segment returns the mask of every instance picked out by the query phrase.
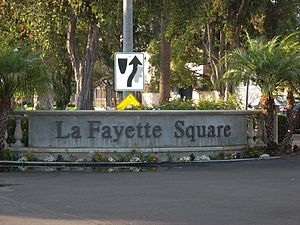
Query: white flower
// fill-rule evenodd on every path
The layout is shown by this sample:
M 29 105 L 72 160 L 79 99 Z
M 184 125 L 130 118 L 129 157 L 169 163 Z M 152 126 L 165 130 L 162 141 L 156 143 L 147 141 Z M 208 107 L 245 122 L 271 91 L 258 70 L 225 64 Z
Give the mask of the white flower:
M 115 169 L 113 168 L 108 168 L 107 172 L 108 171 L 110 173 L 115 172 Z
M 78 162 L 84 162 L 86 160 L 82 158 L 79 158 L 75 161 Z
M 174 100 L 179 99 L 181 98 L 180 94 L 176 94 L 178 95 L 173 95 L 170 99 L 169 97 L 169 101 L 170 101 Z
M 180 158 L 179 157 L 179 161 L 185 162 L 190 161 L 190 157 L 188 156 L 184 156 Z
M 113 157 L 109 156 L 108 159 L 109 162 L 115 162 L 116 161 Z
M 268 154 L 262 154 L 258 157 L 261 159 L 269 159 L 270 157 L 270 155 Z
M 44 160 L 46 162 L 54 162 L 55 160 L 55 158 L 51 155 L 47 156 Z
M 24 156 L 20 158 L 16 161 L 27 162 L 28 160 L 29 159 L 25 156 Z
M 204 155 L 200 156 L 201 157 L 197 156 L 195 157 L 195 161 L 211 161 L 211 160 L 208 156 Z
M 91 150 L 88 154 L 87 159 L 87 161 L 92 161 L 94 152 L 92 151 Z
M 139 157 L 135 156 L 133 156 L 130 160 L 130 162 L 140 162 L 141 160 Z

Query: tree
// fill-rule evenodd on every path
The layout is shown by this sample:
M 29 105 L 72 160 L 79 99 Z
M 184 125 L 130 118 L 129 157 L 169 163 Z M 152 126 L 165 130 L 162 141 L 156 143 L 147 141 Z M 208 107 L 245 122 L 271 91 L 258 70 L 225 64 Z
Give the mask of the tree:
M 199 44 L 199 40 L 197 36 L 197 30 L 195 21 L 195 17 L 197 17 L 201 10 L 202 1 L 197 1 L 188 0 L 184 1 L 172 1 L 171 9 L 169 14 L 169 23 L 167 32 L 167 36 L 171 41 L 172 48 L 171 51 L 171 84 L 181 89 L 185 89 L 192 86 L 195 87 L 197 81 L 196 72 L 191 70 L 191 66 L 197 66 L 205 64 L 204 59 L 203 49 L 198 48 Z
M 156 1 L 143 2 L 138 5 L 139 10 L 136 14 L 135 18 L 137 18 L 135 33 L 135 43 L 138 48 L 137 49 L 145 50 L 145 46 L 147 46 L 147 52 L 149 52 L 151 56 L 150 61 L 155 70 L 154 69 L 155 76 L 152 84 L 155 83 L 150 89 L 159 90 L 160 94 L 160 101 L 167 101 L 170 96 L 170 90 L 172 85 L 177 86 L 181 88 L 185 88 L 195 83 L 195 78 L 190 70 L 186 68 L 185 64 L 193 61 L 190 56 L 196 52 L 198 54 L 197 48 L 193 48 L 194 46 L 190 43 L 194 43 L 194 33 L 188 28 L 189 17 L 193 16 L 196 11 L 195 8 L 195 4 L 199 4 L 191 0 L 181 1 L 169 1 L 167 0 L 162 2 Z
M 40 53 L 32 51 L 31 47 L 14 48 L 3 46 L 0 49 L 0 151 L 4 146 L 4 140 L 7 123 L 9 114 L 12 108 L 13 99 L 16 94 L 21 95 L 40 93 L 44 92 L 48 85 L 48 76 L 46 67 L 43 64 Z
M 194 74 L 186 65 L 209 65 L 211 74 L 210 78 L 215 89 L 220 91 L 223 96 L 225 92 L 225 86 L 222 82 L 222 77 L 226 69 L 224 65 L 221 61 L 226 52 L 234 47 L 239 46 L 242 41 L 241 33 L 242 27 L 249 27 L 253 30 L 250 20 L 253 14 L 260 4 L 255 4 L 248 0 L 240 0 L 236 1 L 232 0 L 226 1 L 211 0 L 199 1 L 186 0 L 184 1 L 166 1 L 162 5 L 167 10 L 167 14 L 163 9 L 156 9 L 165 14 L 165 21 L 164 38 L 171 44 L 170 53 L 170 65 L 171 63 L 170 73 L 171 83 L 181 88 L 185 88 L 195 84 L 197 80 Z M 157 51 L 157 47 L 154 47 L 155 44 L 164 44 L 159 40 L 153 40 L 151 44 L 151 49 Z M 160 68 L 156 72 L 163 74 Z M 159 50 L 159 55 L 163 52 Z M 167 65 L 167 63 L 162 63 L 162 65 Z M 157 59 L 152 61 L 158 61 Z M 159 78 L 163 78 L 163 75 Z
M 114 42 L 115 38 L 111 38 L 112 34 L 116 34 L 115 24 L 119 23 L 121 16 L 117 17 L 118 9 L 120 5 L 119 2 L 98 0 L 96 1 L 83 1 L 71 0 L 61 1 L 53 0 L 45 1 L 31 0 L 21 1 L 16 1 L 8 7 L 14 9 L 14 19 L 25 26 L 31 31 L 34 40 L 46 53 L 46 58 L 51 66 L 53 67 L 54 75 L 59 81 L 55 81 L 54 89 L 56 92 L 56 99 L 63 109 L 69 95 L 61 96 L 64 93 L 70 92 L 70 75 L 72 72 L 76 85 L 75 102 L 78 109 L 93 109 L 93 71 L 96 60 L 105 58 L 101 55 L 113 50 L 109 47 L 113 44 L 106 45 L 107 42 Z M 117 41 L 119 45 L 120 35 L 118 37 Z M 61 90 L 67 90 L 66 92 Z M 102 50 L 103 52 L 97 51 Z
M 95 15 L 92 11 L 91 4 L 85 2 L 81 6 L 72 1 L 68 17 L 67 38 L 67 48 L 73 69 L 75 77 L 76 85 L 75 104 L 77 109 L 93 109 L 92 76 L 93 66 L 96 60 L 96 54 L 100 36 L 100 30 L 98 26 L 98 22 Z M 87 19 L 88 33 L 87 42 L 82 59 L 80 56 L 78 51 L 77 32 L 78 17 L 81 11 L 88 14 Z
M 264 32 L 269 39 L 277 35 L 290 33 L 295 31 L 299 29 L 299 25 L 300 19 L 299 21 L 300 4 L 299 0 L 264 0 L 264 6 L 263 10 L 264 20 L 263 26 Z
M 216 90 L 220 91 L 221 95 L 225 97 L 225 86 L 221 80 L 226 69 L 224 64 L 221 63 L 221 61 L 227 51 L 240 46 L 241 40 L 241 34 L 242 26 L 249 26 L 249 16 L 250 18 L 249 8 L 251 0 L 230 0 L 226 1 L 210 0 L 205 0 L 200 6 L 199 10 L 201 13 L 196 17 L 198 21 L 195 21 L 194 24 L 201 24 L 198 27 L 198 34 L 201 39 L 201 44 L 202 48 L 205 52 L 207 58 L 207 62 L 210 68 L 211 74 L 210 79 Z
M 48 90 L 47 98 L 45 97 L 37 96 L 41 104 L 41 108 L 48 108 L 42 104 L 48 102 L 49 96 L 56 98 L 55 99 L 57 108 L 64 109 L 70 100 L 71 93 L 71 89 L 73 73 L 66 48 L 66 19 L 66 15 L 59 13 L 59 7 L 50 1 L 35 1 L 27 0 L 22 2 L 16 1 L 5 1 L 0 4 L 0 18 L 3 23 L 1 23 L 0 28 L 1 42 L 14 46 L 19 45 L 24 46 L 33 45 L 37 48 L 43 50 L 43 60 L 48 62 L 49 68 L 52 72 L 50 87 Z
M 296 130 L 295 124 L 297 117 L 297 111 L 294 110 L 295 103 L 294 92 L 292 89 L 288 88 L 287 93 L 286 99 L 287 99 L 286 107 L 287 113 L 287 121 L 286 125 L 287 131 L 283 139 L 279 145 L 279 150 L 283 152 L 289 152 L 292 148 L 291 143 L 292 145 L 292 135 L 294 134 L 295 128 Z
M 142 25 L 140 24 L 136 25 L 135 33 L 137 34 L 137 38 L 135 38 L 135 43 L 141 44 L 141 49 L 146 48 L 143 46 L 148 46 L 147 50 L 149 51 L 152 56 L 150 60 L 152 65 L 157 68 L 155 71 L 159 81 L 159 101 L 162 102 L 168 101 L 170 97 L 170 92 L 171 88 L 170 84 L 171 70 L 170 72 L 171 50 L 171 43 L 167 36 L 168 25 L 169 23 L 169 18 L 171 7 L 171 0 L 163 0 L 162 2 L 154 1 L 145 2 L 141 4 L 142 8 L 142 13 L 138 13 L 138 22 L 147 24 L 149 26 Z M 151 13 L 150 18 L 148 14 L 145 18 L 145 12 Z M 149 34 L 153 35 L 149 39 Z M 145 38 L 146 42 L 141 40 Z M 161 29 L 156 29 L 159 27 Z
M 176 23 L 181 25 L 176 27 L 173 30 L 181 31 L 188 27 L 189 33 L 194 33 L 194 51 L 199 48 L 202 52 L 204 60 L 198 60 L 198 65 L 203 62 L 210 67 L 210 78 L 215 90 L 220 91 L 221 95 L 225 97 L 226 91 L 226 85 L 222 79 L 223 75 L 227 71 L 226 64 L 221 63 L 225 53 L 243 45 L 245 41 L 242 30 L 247 30 L 253 36 L 259 36 L 264 35 L 269 38 L 282 33 L 289 33 L 297 29 L 299 24 L 299 0 L 278 0 L 274 1 L 270 0 L 253 1 L 247 0 L 225 0 L 227 1 L 214 0 L 192 1 L 193 8 L 189 8 L 189 0 L 185 1 L 180 1 L 183 5 L 178 15 L 191 15 L 184 20 L 179 19 Z M 235 87 L 228 83 L 227 90 L 233 92 Z M 186 45 L 193 43 L 190 40 Z M 185 20 L 188 20 L 187 26 L 185 24 Z M 184 8 L 188 8 L 186 13 Z M 172 49 L 173 47 L 173 39 L 172 40 Z
M 277 149 L 277 145 L 274 138 L 274 117 L 275 107 L 274 96 L 281 86 L 285 84 L 288 81 L 300 75 L 300 57 L 299 44 L 295 39 L 297 33 L 293 33 L 282 38 L 278 36 L 269 41 L 262 38 L 256 39 L 250 39 L 249 34 L 247 37 L 248 48 L 246 49 L 242 48 L 233 50 L 228 56 L 227 59 L 229 69 L 226 74 L 226 78 L 237 83 L 242 81 L 247 82 L 250 80 L 254 82 L 260 89 L 262 93 L 260 103 L 261 109 L 266 110 L 265 119 L 265 123 L 268 140 L 268 148 L 271 153 L 276 153 Z
M 76 84 L 76 105 L 77 109 L 93 109 L 93 68 L 96 61 L 99 56 L 98 50 L 99 48 L 99 43 L 101 39 L 106 39 L 105 34 L 109 33 L 108 30 L 115 34 L 115 26 L 111 21 L 116 21 L 115 13 L 118 12 L 119 6 L 118 2 L 110 1 L 83 1 L 78 4 L 78 1 L 73 0 L 69 0 L 67 8 L 68 12 L 67 39 L 67 48 L 74 72 Z M 85 46 L 78 42 L 80 36 L 85 36 Z
M 295 70 L 295 74 L 294 76 L 290 76 L 288 80 L 285 81 L 282 85 L 282 91 L 286 91 L 287 92 L 286 99 L 286 107 L 285 105 L 287 112 L 287 132 L 279 145 L 279 150 L 283 152 L 288 152 L 293 149 L 292 148 L 292 135 L 293 135 L 296 128 L 295 126 L 297 117 L 297 111 L 294 109 L 295 105 L 295 100 L 294 93 L 299 92 L 300 74 L 299 75 L 300 69 L 298 64 L 298 69 L 296 65 Z M 291 44 L 289 45 L 287 50 L 292 57 L 295 56 L 296 58 L 294 59 L 298 60 L 300 58 L 297 58 L 298 52 L 300 47 L 300 43 L 297 40 L 297 36 L 296 38 L 294 34 L 292 37 L 288 38 L 288 40 Z

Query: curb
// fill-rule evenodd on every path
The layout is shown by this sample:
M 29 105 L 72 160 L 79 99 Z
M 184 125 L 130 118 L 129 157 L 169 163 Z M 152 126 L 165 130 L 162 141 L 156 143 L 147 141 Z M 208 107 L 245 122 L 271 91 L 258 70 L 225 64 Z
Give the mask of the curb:
M 0 161 L 0 167 L 28 166 L 37 167 L 43 167 L 41 166 L 50 167 L 153 167 L 157 166 L 164 167 L 173 167 L 194 166 L 203 164 L 216 163 L 223 163 L 246 162 L 253 161 L 272 160 L 279 159 L 282 157 L 271 157 L 266 159 L 262 158 L 254 158 L 240 159 L 222 160 L 200 161 L 178 162 L 121 162 L 53 162 L 31 161 L 24 162 L 18 161 Z

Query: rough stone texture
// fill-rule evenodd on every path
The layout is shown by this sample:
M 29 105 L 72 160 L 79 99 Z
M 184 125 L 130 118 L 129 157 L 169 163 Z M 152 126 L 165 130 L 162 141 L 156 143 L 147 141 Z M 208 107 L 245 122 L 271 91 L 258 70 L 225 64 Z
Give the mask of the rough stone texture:
M 156 148 L 212 147 L 243 146 L 247 145 L 247 138 L 246 113 L 242 111 L 224 111 L 220 112 L 214 111 L 110 111 L 101 112 L 89 111 L 79 111 L 75 112 L 65 111 L 37 111 L 29 114 L 29 147 L 36 148 L 122 148 L 138 149 L 143 148 L 158 149 Z M 205 125 L 206 133 L 205 137 L 198 137 L 198 129 L 202 133 Z

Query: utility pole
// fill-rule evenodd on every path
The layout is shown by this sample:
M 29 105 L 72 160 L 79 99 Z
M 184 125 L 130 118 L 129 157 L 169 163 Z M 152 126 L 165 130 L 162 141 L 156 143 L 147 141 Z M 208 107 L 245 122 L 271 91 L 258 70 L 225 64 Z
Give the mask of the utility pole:
M 123 0 L 123 51 L 124 53 L 133 52 L 133 11 L 132 0 Z M 128 91 L 123 91 L 123 98 L 125 98 L 129 93 Z

